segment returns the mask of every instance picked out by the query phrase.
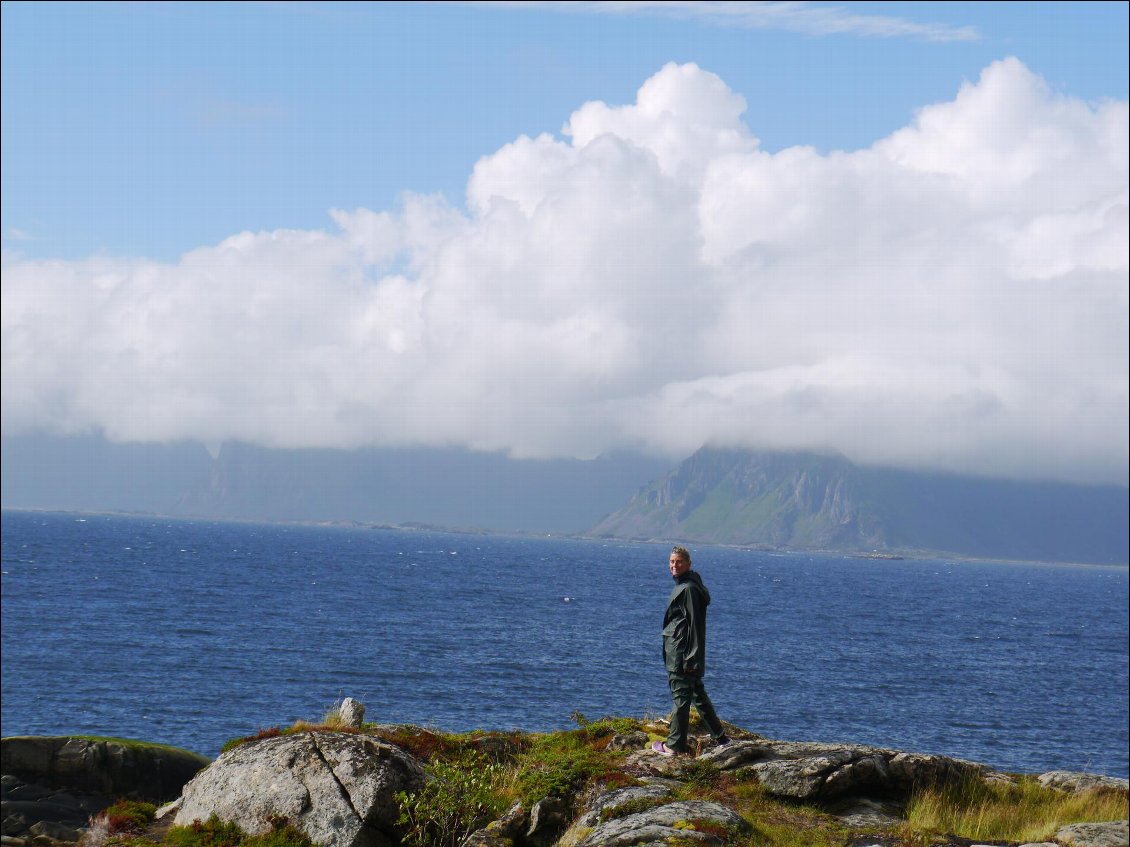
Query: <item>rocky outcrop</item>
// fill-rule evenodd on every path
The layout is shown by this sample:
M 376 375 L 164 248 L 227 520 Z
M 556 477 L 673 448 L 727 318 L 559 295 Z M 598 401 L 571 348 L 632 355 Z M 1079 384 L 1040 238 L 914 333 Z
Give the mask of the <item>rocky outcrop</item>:
M 1079 772 L 1057 771 L 1051 771 L 1038 776 L 1038 782 L 1045 787 L 1073 793 L 1099 789 L 1126 792 L 1130 791 L 1130 783 L 1127 779 Z
M 668 844 L 677 839 L 684 842 L 709 845 L 722 845 L 750 830 L 749 824 L 732 810 L 718 803 L 706 801 L 675 801 L 600 823 L 576 842 L 577 847 L 639 847 L 643 845 Z
M 991 774 L 990 769 L 980 764 L 942 756 L 912 753 L 868 746 L 762 740 L 738 741 L 706 752 L 699 758 L 726 771 L 742 770 L 774 796 L 801 801 L 827 801 L 847 797 L 888 798 L 905 796 L 916 786 L 939 785 Z
M 1064 847 L 1126 847 L 1130 841 L 1130 821 L 1124 820 L 1118 822 L 1073 824 L 1059 830 L 1056 834 L 1056 841 Z
M 75 739 L 4 739 L 4 847 L 52 847 L 77 840 L 91 816 L 121 796 L 158 802 L 180 792 L 163 824 L 186 825 L 215 816 L 253 834 L 266 832 L 285 820 L 322 847 L 394 847 L 400 843 L 398 792 L 418 790 L 430 776 L 409 752 L 380 738 L 380 727 L 367 726 L 367 734 L 321 728 L 250 740 L 228 751 L 183 784 L 207 759 L 159 745 Z M 632 731 L 604 738 L 613 768 L 597 781 L 576 785 L 563 796 L 544 796 L 526 807 L 517 802 L 497 820 L 469 836 L 462 847 L 641 847 L 674 843 L 713 845 L 745 843 L 751 825 L 725 803 L 726 791 L 702 793 L 687 787 L 756 784 L 785 810 L 799 804 L 860 834 L 851 844 L 897 845 L 908 799 L 916 788 L 980 780 L 992 783 L 1015 783 L 1020 779 L 965 760 L 862 745 L 777 741 L 728 726 L 733 742 L 717 747 L 706 736 L 694 739 L 698 757 L 664 756 L 651 750 L 649 739 L 665 729 L 659 720 Z M 1047 843 L 1021 847 L 1129 847 L 1126 821 L 1062 826 Z M 1050 772 L 1037 777 L 1042 786 L 1066 792 L 1114 792 L 1124 808 L 1128 780 L 1080 773 Z M 516 761 L 523 749 L 519 739 L 487 735 L 465 741 L 492 761 Z M 406 727 L 386 727 L 385 737 L 404 740 Z M 968 846 L 969 841 L 954 837 L 931 843 Z M 887 831 L 872 843 L 864 832 Z M 172 763 L 186 768 L 176 779 Z M 412 750 L 430 748 L 406 742 Z M 63 803 L 79 803 L 60 812 Z
M 0 741 L 3 835 L 9 838 L 66 841 L 75 841 L 87 826 L 90 818 L 119 798 L 147 801 L 156 804 L 177 797 L 185 784 L 211 760 L 182 749 L 134 741 L 69 737 L 9 737 Z
M 268 831 L 273 820 L 286 819 L 323 847 L 387 847 L 397 843 L 396 823 L 399 813 L 395 794 L 417 788 L 424 782 L 424 769 L 412 756 L 397 747 L 369 736 L 342 732 L 309 732 L 250 741 L 226 752 L 185 786 L 174 824 L 184 825 L 216 815 L 252 834 Z

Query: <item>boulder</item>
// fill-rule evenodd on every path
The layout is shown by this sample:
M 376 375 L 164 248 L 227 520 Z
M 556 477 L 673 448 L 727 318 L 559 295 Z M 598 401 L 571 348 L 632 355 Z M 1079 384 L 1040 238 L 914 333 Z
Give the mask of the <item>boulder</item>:
M 724 771 L 742 770 L 753 776 L 771 795 L 805 801 L 825 801 L 838 798 L 858 796 L 880 798 L 905 796 L 915 785 L 940 784 L 972 777 L 983 777 L 990 772 L 984 765 L 943 756 L 913 753 L 861 745 L 792 742 L 761 739 L 735 742 L 706 752 L 698 760 L 712 763 Z
M 356 729 L 360 729 L 364 723 L 365 705 L 350 697 L 346 697 L 342 702 L 338 709 L 338 714 L 341 721 L 344 726 Z
M 538 801 L 530 808 L 528 827 L 524 837 L 527 842 L 535 847 L 549 847 L 565 828 L 567 822 L 566 818 L 567 808 L 566 802 L 562 798 L 551 796 Z
M 0 814 L 3 820 L 3 836 L 14 839 L 45 838 L 54 841 L 76 841 L 88 827 L 90 819 L 121 797 L 158 804 L 177 795 L 193 775 L 208 765 L 211 760 L 188 751 L 162 745 L 124 740 L 68 737 L 9 737 L 0 741 L 3 776 L 0 780 Z
M 645 732 L 639 730 L 624 734 L 617 734 L 610 740 L 607 750 L 638 750 L 647 746 L 649 738 Z
M 96 739 L 73 737 L 7 737 L 0 740 L 0 773 L 14 776 L 26 783 L 85 794 L 127 798 L 159 803 L 177 796 L 188 780 L 211 762 L 207 757 L 169 746 L 118 739 Z
M 1038 775 L 1037 780 L 1041 785 L 1058 790 L 1073 793 L 1099 789 L 1127 792 L 1130 784 L 1126 778 L 1122 778 L 1077 772 L 1061 771 L 1052 771 Z
M 474 832 L 463 841 L 461 847 L 515 847 L 515 843 L 512 838 L 496 828 L 488 827 Z
M 641 810 L 645 808 L 663 805 L 672 794 L 672 787 L 660 784 L 629 786 L 600 793 L 586 807 L 583 813 L 579 815 L 559 841 L 556 847 L 575 847 L 580 843 L 599 825 L 607 819 L 625 816 L 629 810 Z
M 501 819 L 492 822 L 487 826 L 471 834 L 463 843 L 462 847 L 513 847 L 524 843 L 524 834 L 529 828 L 530 814 L 519 802 L 515 802 Z
M 706 801 L 681 801 L 665 804 L 605 821 L 596 825 L 591 831 L 579 833 L 581 837 L 575 843 L 580 847 L 638 847 L 655 844 L 666 844 L 676 841 L 714 845 L 725 844 L 730 838 L 750 831 L 749 824 L 735 812 L 717 803 Z
M 398 791 L 413 791 L 424 783 L 424 770 L 417 760 L 401 749 L 368 736 L 334 732 L 309 732 L 250 741 L 228 751 L 186 785 L 173 824 L 184 825 L 216 815 L 252 834 L 268 831 L 273 821 L 286 819 L 323 847 L 385 847 L 397 843 Z
M 1066 847 L 1127 847 L 1130 842 L 1130 821 L 1124 820 L 1115 822 L 1074 824 L 1061 828 L 1055 835 L 1056 840 Z

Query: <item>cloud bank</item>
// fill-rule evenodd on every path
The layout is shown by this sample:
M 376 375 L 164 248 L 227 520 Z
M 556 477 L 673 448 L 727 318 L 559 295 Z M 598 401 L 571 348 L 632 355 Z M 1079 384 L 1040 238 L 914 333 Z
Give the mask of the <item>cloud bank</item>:
M 477 162 L 468 180 L 466 206 L 408 193 L 397 210 L 335 210 L 327 231 L 245 232 L 186 254 L 175 264 L 100 256 L 78 261 L 31 261 L 9 252 L 2 261 L 3 431 L 100 432 L 117 441 L 240 440 L 274 447 L 463 446 L 524 457 L 591 456 L 622 447 L 682 457 L 705 444 L 837 450 L 858 462 L 998 475 L 1126 484 L 1128 460 L 1128 109 L 1125 101 L 1091 105 L 1057 94 L 1013 58 L 992 65 L 948 102 L 923 107 L 912 124 L 863 150 L 823 155 L 805 146 L 765 153 L 743 118 L 747 102 L 715 75 L 693 65 L 667 65 L 642 85 L 633 104 L 585 103 L 568 118 L 560 136 L 521 137 Z

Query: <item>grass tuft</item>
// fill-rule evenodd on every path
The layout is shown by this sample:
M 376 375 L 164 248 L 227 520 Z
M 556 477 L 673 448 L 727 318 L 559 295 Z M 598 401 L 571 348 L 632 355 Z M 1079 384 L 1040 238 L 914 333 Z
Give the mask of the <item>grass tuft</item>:
M 1034 777 L 1021 777 L 1015 785 L 989 784 L 976 778 L 950 787 L 924 789 L 913 796 L 908 806 L 906 827 L 914 832 L 947 833 L 974 840 L 998 840 L 1035 842 L 1050 840 L 1061 827 L 1075 823 L 1099 822 L 1125 819 L 1128 815 L 1127 795 L 1122 792 L 1096 790 L 1077 793 L 1065 793 L 1041 786 Z
M 222 821 L 214 815 L 205 822 L 197 821 L 189 826 L 173 826 L 165 836 L 163 844 L 167 847 L 316 847 L 309 837 L 288 821 L 281 819 L 270 820 L 270 829 L 263 833 L 248 835 L 236 824 Z

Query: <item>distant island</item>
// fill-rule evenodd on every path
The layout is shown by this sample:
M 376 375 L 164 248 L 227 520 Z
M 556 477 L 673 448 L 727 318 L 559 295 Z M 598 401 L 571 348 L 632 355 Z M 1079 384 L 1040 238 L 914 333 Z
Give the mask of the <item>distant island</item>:
M 675 466 L 654 457 L 618 453 L 592 460 L 515 460 L 502 455 L 454 449 L 276 450 L 235 443 L 223 445 L 214 457 L 199 443 L 159 445 L 114 444 L 99 438 L 3 437 L 0 500 L 3 508 L 153 514 L 211 519 L 352 524 L 502 533 L 530 533 L 730 545 L 777 551 L 822 551 L 872 557 L 918 556 L 1125 565 L 1130 561 L 1130 498 L 1127 487 L 1015 481 L 858 466 L 841 456 L 704 448 Z
M 835 551 L 877 558 L 948 555 L 977 558 L 1107 564 L 1128 563 L 1128 490 L 1113 486 L 1080 486 L 1061 483 L 1011 481 L 857 466 L 841 456 L 806 453 L 773 453 L 703 448 L 656 482 L 643 487 L 629 503 L 597 524 L 588 534 L 600 537 L 683 539 L 687 541 L 771 549 Z

